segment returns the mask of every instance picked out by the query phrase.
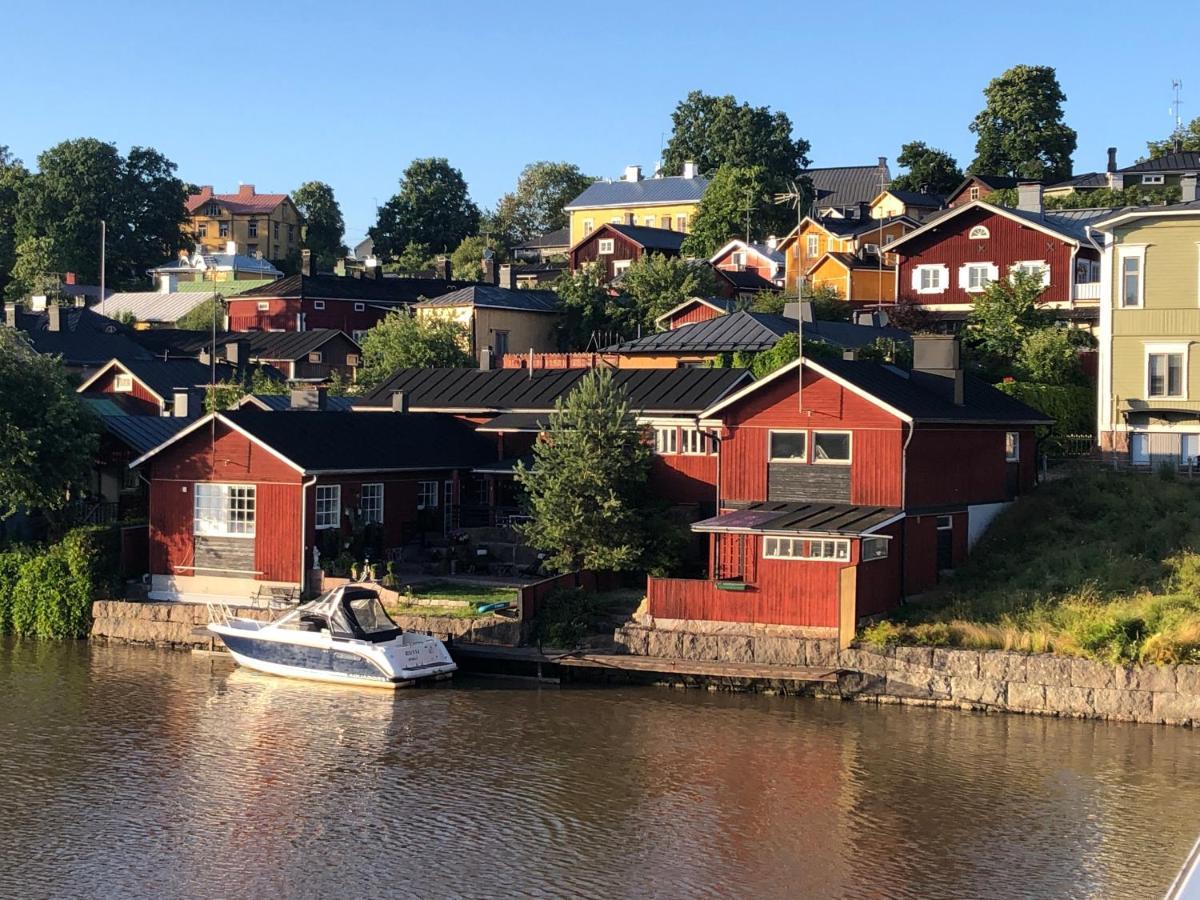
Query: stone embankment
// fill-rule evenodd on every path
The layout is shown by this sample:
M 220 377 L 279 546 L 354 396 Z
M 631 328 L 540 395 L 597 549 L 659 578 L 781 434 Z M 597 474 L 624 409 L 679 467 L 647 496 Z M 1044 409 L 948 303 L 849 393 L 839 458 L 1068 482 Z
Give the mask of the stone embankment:
M 840 651 L 833 639 L 818 639 L 780 627 L 640 618 L 616 630 L 615 641 L 629 653 L 658 657 L 799 666 L 827 666 L 838 671 L 836 684 L 816 685 L 808 693 L 850 700 L 914 704 L 1150 723 L 1200 725 L 1200 665 L 1137 666 L 1113 664 L 1045 654 L 921 647 L 876 647 L 857 645 Z

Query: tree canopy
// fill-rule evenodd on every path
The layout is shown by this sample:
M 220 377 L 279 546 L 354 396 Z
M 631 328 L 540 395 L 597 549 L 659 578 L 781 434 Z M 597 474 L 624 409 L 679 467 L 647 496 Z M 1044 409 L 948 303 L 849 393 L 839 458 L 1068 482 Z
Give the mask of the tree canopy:
M 925 191 L 936 194 L 948 194 L 962 182 L 964 176 L 955 158 L 946 152 L 929 146 L 921 141 L 912 141 L 901 146 L 896 162 L 908 170 L 892 180 L 891 187 L 895 189 L 920 192 Z
M 527 165 L 520 174 L 514 191 L 501 197 L 488 225 L 496 230 L 495 238 L 508 246 L 567 225 L 569 218 L 562 208 L 595 181 L 594 177 L 585 175 L 576 165 L 564 162 L 539 161 Z
M 761 166 L 773 180 L 795 178 L 808 164 L 809 141 L 792 137 L 793 128 L 790 118 L 781 111 L 772 112 L 769 107 L 752 107 L 748 102 L 739 104 L 733 95 L 716 96 L 694 91 L 677 105 L 672 115 L 673 129 L 663 157 L 664 172 L 669 175 L 681 174 L 685 161 L 694 161 L 702 173 L 714 172 L 722 166 L 746 167 Z
M 524 537 L 533 546 L 547 554 L 545 565 L 552 570 L 660 571 L 670 565 L 679 548 L 678 527 L 666 521 L 663 508 L 649 499 L 648 483 L 652 455 L 646 436 L 637 423 L 624 391 L 615 384 L 610 370 L 593 368 L 565 398 L 558 398 L 547 429 L 534 445 L 532 467 L 518 466 L 515 479 L 526 490 L 531 520 L 521 528 Z
M 214 318 L 217 331 L 224 331 L 225 304 L 220 298 L 213 296 L 203 301 L 179 318 L 175 323 L 175 327 L 182 330 L 210 332 L 213 328 Z
M 704 262 L 650 253 L 645 255 L 626 270 L 621 281 L 621 288 L 628 298 L 631 317 L 625 325 L 625 332 L 632 333 L 639 324 L 646 334 L 657 329 L 655 319 L 691 297 L 709 297 L 716 293 L 717 284 L 711 266 Z
M 0 517 L 6 517 L 21 508 L 59 509 L 66 503 L 68 488 L 86 475 L 98 446 L 96 423 L 84 406 L 79 403 L 59 359 L 35 353 L 19 331 L 0 327 Z
M 707 258 L 732 238 L 746 236 L 748 213 L 751 240 L 760 240 L 771 234 L 784 234 L 793 226 L 795 217 L 793 207 L 773 203 L 774 191 L 782 186 L 775 184 L 766 169 L 760 166 L 743 167 L 723 166 L 714 175 L 694 216 L 682 248 L 684 255 Z
M 976 297 L 967 318 L 965 334 L 967 346 L 971 350 L 977 364 L 996 375 L 1008 374 L 1004 369 L 1011 369 L 1024 342 L 1031 333 L 1051 325 L 1054 315 L 1042 305 L 1042 296 L 1045 289 L 1041 277 L 1026 272 L 1014 272 L 1010 276 L 989 283 L 984 291 Z
M 604 266 L 594 263 L 582 266 L 574 272 L 565 272 L 555 281 L 553 286 L 560 299 L 562 312 L 559 328 L 559 341 L 561 349 L 579 351 L 597 348 L 633 334 L 633 318 L 629 301 L 622 296 L 615 296 L 607 284 Z
M 1200 116 L 1193 119 L 1177 133 L 1173 133 L 1164 139 L 1156 141 L 1148 141 L 1147 146 L 1149 158 L 1154 159 L 1175 151 L 1190 152 L 1200 152 Z
M 0 145 L 0 295 L 3 293 L 10 279 L 16 257 L 17 235 L 16 237 L 18 195 L 23 181 L 29 174 L 20 160 L 11 155 L 7 146 Z
M 469 367 L 475 364 L 468 351 L 469 334 L 465 326 L 450 320 L 437 317 L 419 317 L 403 310 L 388 312 L 383 320 L 370 329 L 362 339 L 363 365 L 359 373 L 360 383 L 367 387 L 374 386 L 400 367 Z
M 977 136 L 976 157 L 969 168 L 972 173 L 1002 175 L 1024 179 L 1041 180 L 1051 183 L 1068 179 L 1072 173 L 1072 155 L 1076 147 L 1076 132 L 1064 123 L 1062 105 L 1066 98 L 1060 87 L 1054 67 L 1018 65 L 992 80 L 984 91 L 986 105 L 969 126 Z
M 452 278 L 460 280 L 481 280 L 483 273 L 482 263 L 485 251 L 491 249 L 490 241 L 482 235 L 473 235 L 463 239 L 450 256 Z
M 445 158 L 414 159 L 401 177 L 399 191 L 379 209 L 377 224 L 368 230 L 377 254 L 387 260 L 399 255 L 411 243 L 424 244 L 434 252 L 446 252 L 455 247 L 466 237 L 477 232 L 480 220 L 480 210 L 469 197 L 467 185 L 460 170 L 453 168 Z
M 344 220 L 332 187 L 322 181 L 308 181 L 291 193 L 293 202 L 306 221 L 304 229 L 302 246 L 312 251 L 318 269 L 328 271 L 333 268 L 337 260 L 347 254 L 348 248 L 343 244 Z

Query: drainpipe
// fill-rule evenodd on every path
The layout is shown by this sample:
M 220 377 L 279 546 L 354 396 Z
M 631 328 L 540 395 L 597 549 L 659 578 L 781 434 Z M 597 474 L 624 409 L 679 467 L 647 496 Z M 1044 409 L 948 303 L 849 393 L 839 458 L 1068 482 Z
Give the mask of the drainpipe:
M 900 567 L 901 587 L 901 601 L 903 605 L 906 595 L 905 585 L 906 577 L 906 556 L 907 528 L 906 524 L 907 500 L 907 455 L 910 443 L 915 432 L 915 421 L 909 424 L 909 430 L 902 449 L 902 493 L 901 508 L 906 517 L 900 521 L 902 526 L 900 537 L 901 547 Z
M 307 481 L 301 483 L 301 518 L 300 541 L 300 595 L 304 595 L 306 584 L 306 528 L 307 490 L 316 483 L 318 477 L 314 475 Z

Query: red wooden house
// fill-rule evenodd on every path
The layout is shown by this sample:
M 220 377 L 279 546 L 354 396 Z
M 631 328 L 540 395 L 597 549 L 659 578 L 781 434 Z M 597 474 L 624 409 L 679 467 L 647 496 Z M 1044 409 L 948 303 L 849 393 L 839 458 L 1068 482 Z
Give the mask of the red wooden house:
M 823 634 L 852 627 L 860 618 L 894 609 L 905 596 L 932 588 L 940 572 L 964 561 L 970 545 L 999 509 L 1035 484 L 1035 426 L 1051 424 L 1049 419 L 983 382 L 962 375 L 955 337 L 919 336 L 914 339 L 915 368 L 910 372 L 857 360 L 806 360 L 789 365 L 714 404 L 700 416 L 701 425 L 716 430 L 719 448 L 719 514 L 692 527 L 710 536 L 708 575 L 705 579 L 648 579 L 649 613 L 658 618 L 715 620 L 798 626 Z
M 734 299 L 719 297 L 692 297 L 656 318 L 655 322 L 661 330 L 672 330 L 681 326 L 709 320 L 733 312 L 738 308 Z
M 1088 238 L 1088 226 L 1109 214 L 1109 209 L 1043 211 L 1040 185 L 1022 185 L 1021 205 L 1013 209 L 978 201 L 955 206 L 892 242 L 887 249 L 898 256 L 896 296 L 946 318 L 963 319 L 989 283 L 1019 270 L 1040 275 L 1046 288 L 1042 300 L 1066 319 L 1098 320 L 1100 276 L 1099 252 Z
M 570 249 L 568 257 L 570 269 L 575 271 L 586 265 L 598 263 L 604 267 L 606 281 L 612 281 L 647 254 L 659 254 L 667 256 L 678 256 L 687 234 L 681 231 L 628 224 L 606 223 L 585 235 Z

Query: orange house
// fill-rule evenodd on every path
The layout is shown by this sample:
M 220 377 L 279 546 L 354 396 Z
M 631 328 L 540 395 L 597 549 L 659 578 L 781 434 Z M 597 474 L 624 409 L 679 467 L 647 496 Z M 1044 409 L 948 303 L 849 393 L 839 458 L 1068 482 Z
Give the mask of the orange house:
M 895 300 L 894 270 L 897 260 L 894 254 L 882 251 L 882 267 L 886 278 L 879 275 L 881 248 L 920 224 L 906 215 L 887 219 L 847 219 L 830 217 L 820 218 L 808 216 L 779 244 L 785 260 L 785 293 L 796 293 L 802 278 L 806 288 L 811 289 L 822 283 L 832 285 L 844 300 Z

